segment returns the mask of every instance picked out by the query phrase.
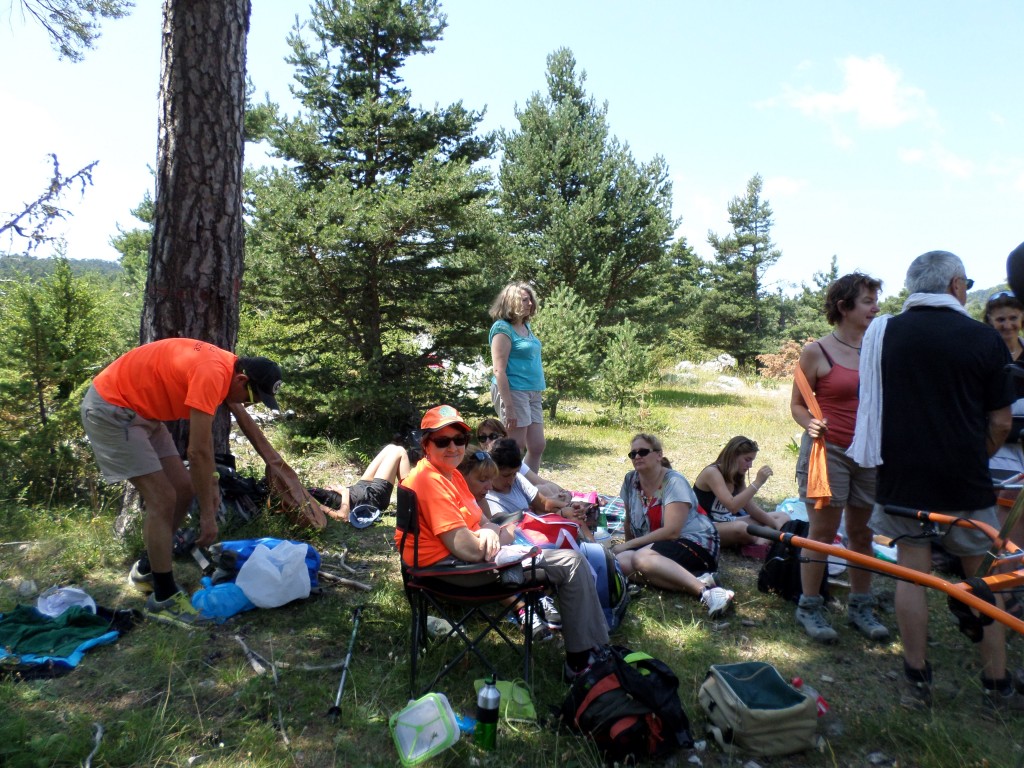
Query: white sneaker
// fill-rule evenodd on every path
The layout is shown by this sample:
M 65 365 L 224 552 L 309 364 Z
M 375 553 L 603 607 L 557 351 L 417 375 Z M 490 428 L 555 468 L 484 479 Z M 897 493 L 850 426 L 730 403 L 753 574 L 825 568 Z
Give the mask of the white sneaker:
M 548 628 L 552 630 L 561 630 L 562 626 L 562 618 L 553 600 L 550 596 L 545 595 L 540 598 L 538 608 Z
M 715 573 L 708 572 L 697 576 L 698 580 L 702 582 L 706 588 L 711 589 L 720 586 L 717 582 Z
M 731 606 L 734 598 L 734 592 L 720 587 L 706 588 L 702 593 L 700 597 L 701 602 L 704 603 L 708 610 L 709 618 L 716 619 L 727 613 Z
M 543 641 L 552 638 L 551 632 L 544 620 L 541 617 L 539 611 L 536 610 L 532 612 L 532 619 L 529 629 L 526 625 L 526 613 L 525 609 L 519 609 L 518 614 L 519 622 L 525 632 L 530 631 L 535 641 Z

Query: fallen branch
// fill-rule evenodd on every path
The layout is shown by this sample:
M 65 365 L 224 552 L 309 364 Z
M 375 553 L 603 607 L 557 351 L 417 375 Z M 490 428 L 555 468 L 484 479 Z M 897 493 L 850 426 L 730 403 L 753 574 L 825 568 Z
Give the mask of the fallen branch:
M 326 580 L 335 583 L 365 591 L 371 591 L 373 586 L 343 577 L 321 569 L 318 573 L 318 577 Z

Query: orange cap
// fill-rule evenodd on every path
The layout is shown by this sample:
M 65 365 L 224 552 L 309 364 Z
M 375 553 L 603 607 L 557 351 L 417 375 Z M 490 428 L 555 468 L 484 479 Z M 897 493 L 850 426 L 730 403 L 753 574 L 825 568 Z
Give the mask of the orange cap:
M 457 425 L 463 428 L 467 432 L 471 431 L 470 427 L 466 424 L 457 410 L 453 407 L 449 405 L 439 405 L 427 411 L 424 415 L 421 421 L 421 430 L 425 432 L 433 432 L 450 425 Z

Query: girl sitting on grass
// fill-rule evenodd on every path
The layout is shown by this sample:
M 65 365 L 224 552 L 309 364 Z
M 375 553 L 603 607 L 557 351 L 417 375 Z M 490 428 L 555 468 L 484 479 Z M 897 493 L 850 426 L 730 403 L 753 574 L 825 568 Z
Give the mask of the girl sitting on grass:
M 757 443 L 743 436 L 736 436 L 729 440 L 713 463 L 704 468 L 695 479 L 693 486 L 701 510 L 709 516 L 717 529 L 723 547 L 739 547 L 762 544 L 763 540 L 750 535 L 746 529 L 751 521 L 778 530 L 790 519 L 785 512 L 767 512 L 757 504 L 754 497 L 774 471 L 768 466 L 760 467 L 753 481 L 748 484 L 746 479 L 759 450 Z

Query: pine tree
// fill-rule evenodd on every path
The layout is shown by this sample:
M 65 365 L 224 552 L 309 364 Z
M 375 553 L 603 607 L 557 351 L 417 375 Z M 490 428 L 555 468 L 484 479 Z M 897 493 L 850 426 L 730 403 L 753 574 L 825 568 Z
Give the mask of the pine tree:
M 544 298 L 562 284 L 571 287 L 586 305 L 596 308 L 600 327 L 612 326 L 628 315 L 653 323 L 669 308 L 655 287 L 668 266 L 666 251 L 675 223 L 671 216 L 671 185 L 666 164 L 659 155 L 647 164 L 637 164 L 627 146 L 610 135 L 606 119 L 607 105 L 600 106 L 584 91 L 585 73 L 576 74 L 576 62 L 571 51 L 563 47 L 547 57 L 547 94 L 532 94 L 523 110 L 516 112 L 520 130 L 502 133 L 503 157 L 499 172 L 500 206 L 509 235 L 519 277 L 533 280 Z
M 778 338 L 778 299 L 763 286 L 764 273 L 779 260 L 781 253 L 771 241 L 772 211 L 768 202 L 762 198 L 762 178 L 756 174 L 748 182 L 745 196 L 733 198 L 728 205 L 729 219 L 733 231 L 723 237 L 710 232 L 708 239 L 715 251 L 714 262 L 707 267 L 704 282 L 705 293 L 700 312 L 703 344 L 710 349 L 716 349 L 734 355 L 741 366 L 753 361 L 756 355 L 771 350 Z
M 250 247 L 252 308 L 261 319 L 252 334 L 272 333 L 283 358 L 301 346 L 302 392 L 288 386 L 307 413 L 321 413 L 317 428 L 339 427 L 341 420 L 383 423 L 406 417 L 443 395 L 447 370 L 441 361 L 466 358 L 484 348 L 487 307 L 503 270 L 484 267 L 494 240 L 488 173 L 473 166 L 492 152 L 492 138 L 474 134 L 482 115 L 458 104 L 426 110 L 414 107 L 399 71 L 409 56 L 429 52 L 446 25 L 435 0 L 316 0 L 307 38 L 298 27 L 290 37 L 300 115 L 275 118 L 267 135 L 278 156 L 289 161 L 286 169 L 263 169 L 255 183 Z
M 579 296 L 568 286 L 559 286 L 545 301 L 532 326 L 538 337 L 543 339 L 543 363 L 545 379 L 547 386 L 544 396 L 551 420 L 555 419 L 559 402 L 564 396 L 587 393 L 596 363 L 599 344 L 599 335 L 596 328 L 596 311 L 582 302 Z
M 104 296 L 85 279 L 73 277 L 68 260 L 60 256 L 53 274 L 35 283 L 23 278 L 4 293 L 0 321 L 0 349 L 4 363 L 0 367 L 0 410 L 5 416 L 0 422 L 0 492 L 17 493 L 34 500 L 67 497 L 75 488 L 76 475 L 82 471 L 91 471 L 92 459 L 83 460 L 83 445 L 78 409 L 85 384 L 97 370 L 115 356 L 116 340 L 110 316 L 111 307 L 104 303 Z

